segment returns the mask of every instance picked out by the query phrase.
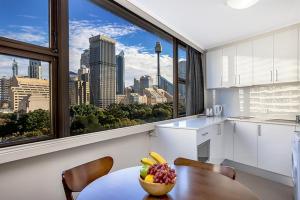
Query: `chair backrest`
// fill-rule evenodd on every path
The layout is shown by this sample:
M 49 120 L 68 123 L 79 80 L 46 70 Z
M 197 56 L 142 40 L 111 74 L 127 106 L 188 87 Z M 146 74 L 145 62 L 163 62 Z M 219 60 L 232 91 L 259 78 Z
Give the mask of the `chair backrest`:
M 67 200 L 73 200 L 72 192 L 80 192 L 84 188 L 90 183 L 98 178 L 108 174 L 111 169 L 113 165 L 113 158 L 108 156 L 107 156 L 78 166 L 68 170 L 64 171 L 62 175 L 62 181 L 64 188 Z
M 199 168 L 205 170 L 212 171 L 218 173 L 219 173 L 232 179 L 235 180 L 236 174 L 235 169 L 231 167 L 227 166 L 222 166 L 224 165 L 218 166 L 220 165 L 215 165 L 198 161 L 188 159 L 184 158 L 177 158 L 174 162 L 175 165 L 190 166 Z

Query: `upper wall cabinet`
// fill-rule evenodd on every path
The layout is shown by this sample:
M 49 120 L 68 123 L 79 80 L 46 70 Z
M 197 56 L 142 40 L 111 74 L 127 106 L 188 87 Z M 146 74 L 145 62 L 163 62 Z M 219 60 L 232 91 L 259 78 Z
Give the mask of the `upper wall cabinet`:
M 296 28 L 274 34 L 274 82 L 290 82 L 297 81 L 298 79 L 298 29 Z
M 292 82 L 300 81 L 300 32 L 299 27 L 294 26 L 283 30 L 277 31 L 267 35 L 233 45 L 207 52 L 207 77 L 206 77 L 208 89 L 214 88 L 231 87 L 242 87 L 254 85 L 259 85 Z
M 253 82 L 255 85 L 268 84 L 273 83 L 273 35 L 257 39 L 253 41 Z
M 230 87 L 234 85 L 235 85 L 236 81 L 236 74 L 235 76 L 236 68 L 236 48 L 235 46 L 231 46 L 229 47 L 223 48 L 222 59 L 222 87 Z
M 253 70 L 253 63 L 252 46 L 252 42 L 244 42 L 246 43 L 241 43 L 237 45 L 237 58 L 236 77 L 236 86 L 250 86 L 252 83 L 253 73 L 252 68 Z
M 222 87 L 222 49 L 218 49 L 216 50 L 210 51 L 206 53 L 206 78 L 207 88 L 210 89 L 214 88 L 218 88 Z

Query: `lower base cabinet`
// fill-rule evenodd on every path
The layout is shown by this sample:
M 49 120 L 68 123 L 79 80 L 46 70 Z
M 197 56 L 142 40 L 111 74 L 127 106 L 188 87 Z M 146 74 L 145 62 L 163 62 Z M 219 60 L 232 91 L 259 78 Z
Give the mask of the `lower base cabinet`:
M 261 132 L 258 137 L 258 168 L 264 169 L 269 171 L 288 176 L 291 176 L 292 166 L 291 144 L 294 128 L 293 126 L 275 125 L 264 124 L 261 128 Z

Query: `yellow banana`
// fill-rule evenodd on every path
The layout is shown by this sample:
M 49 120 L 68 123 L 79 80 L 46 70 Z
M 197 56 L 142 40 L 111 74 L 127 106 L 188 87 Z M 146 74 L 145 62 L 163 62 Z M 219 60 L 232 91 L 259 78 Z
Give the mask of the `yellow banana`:
M 150 152 L 149 154 L 156 162 L 160 164 L 167 163 L 167 161 L 159 154 L 155 152 Z
M 151 166 L 155 164 L 156 164 L 156 162 L 148 158 L 142 158 L 141 161 L 142 164 L 145 164 Z

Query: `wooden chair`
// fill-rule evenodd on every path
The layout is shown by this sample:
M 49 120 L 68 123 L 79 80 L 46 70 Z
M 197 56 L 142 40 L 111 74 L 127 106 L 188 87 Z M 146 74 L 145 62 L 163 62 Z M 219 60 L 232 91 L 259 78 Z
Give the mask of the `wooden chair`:
M 62 181 L 66 197 L 67 200 L 74 200 L 73 195 L 72 197 L 72 192 L 79 192 L 83 190 L 87 185 L 98 178 L 108 174 L 111 169 L 113 165 L 113 158 L 108 156 L 107 156 L 81 165 L 65 171 L 62 174 Z
M 174 162 L 175 165 L 188 166 L 196 167 L 202 169 L 212 171 L 223 175 L 235 180 L 236 176 L 236 173 L 234 168 L 227 166 L 222 166 L 202 162 L 178 157 Z

